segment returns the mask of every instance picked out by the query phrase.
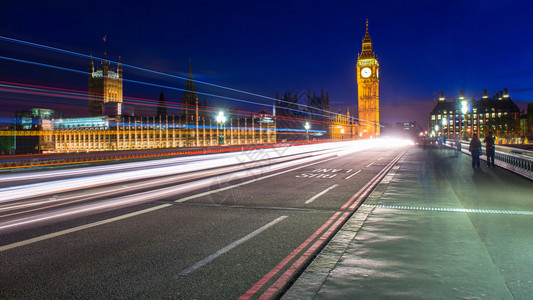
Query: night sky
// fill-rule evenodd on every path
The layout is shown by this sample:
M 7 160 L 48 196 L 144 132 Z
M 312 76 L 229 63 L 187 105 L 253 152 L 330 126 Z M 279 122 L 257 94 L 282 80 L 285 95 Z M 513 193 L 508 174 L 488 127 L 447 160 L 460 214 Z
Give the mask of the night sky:
M 357 106 L 355 66 L 365 29 L 365 20 L 369 19 L 369 31 L 380 65 L 380 92 L 381 122 L 417 121 L 427 128 L 427 117 L 440 90 L 448 97 L 457 97 L 460 89 L 465 90 L 465 96 L 479 98 L 484 88 L 491 95 L 507 86 L 513 100 L 523 108 L 525 102 L 533 101 L 533 25 L 531 19 L 533 7 L 528 1 L 257 1 L 159 1 L 145 2 L 141 5 L 101 1 L 3 1 L 0 5 L 0 35 L 101 57 L 106 48 L 110 60 L 117 60 L 120 54 L 124 63 L 172 74 L 186 75 L 190 58 L 195 79 L 271 97 L 286 91 L 293 93 L 330 91 L 332 111 L 349 108 L 352 114 Z M 22 82 L 87 91 L 87 76 L 0 60 L 0 81 Z M 89 60 L 0 41 L 0 56 L 35 60 L 86 72 Z M 125 69 L 124 76 L 138 80 L 183 88 L 184 80 L 165 78 Z M 125 83 L 124 96 L 157 99 L 161 88 Z M 2 106 L 12 108 L 25 99 L 0 93 Z M 167 100 L 179 102 L 182 92 L 164 89 Z M 240 104 L 209 99 L 209 104 L 241 109 Z M 234 97 L 235 93 L 205 86 L 205 92 Z M 268 104 L 273 101 L 241 95 L 241 98 Z M 259 111 L 265 107 L 251 108 Z

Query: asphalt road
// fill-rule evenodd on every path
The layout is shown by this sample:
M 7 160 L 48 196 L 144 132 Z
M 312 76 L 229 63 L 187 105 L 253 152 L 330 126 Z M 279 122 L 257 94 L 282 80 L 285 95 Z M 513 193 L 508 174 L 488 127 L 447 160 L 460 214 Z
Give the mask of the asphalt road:
M 404 151 L 404 147 L 378 147 L 342 156 L 330 155 L 277 169 L 271 166 L 264 166 L 257 172 L 248 171 L 248 176 L 225 174 L 202 179 L 204 185 L 160 195 L 155 192 L 152 200 L 110 209 L 103 208 L 90 214 L 72 216 L 67 213 L 47 219 L 50 215 L 68 211 L 80 202 L 62 203 L 60 207 L 46 208 L 34 206 L 9 212 L 0 211 L 0 225 L 27 220 L 38 215 L 41 220 L 0 230 L 0 298 L 169 298 L 192 299 L 234 299 L 246 295 L 256 299 L 285 275 L 290 283 L 302 268 L 292 267 L 295 261 L 302 259 L 304 267 L 313 256 L 305 257 L 327 229 L 334 231 L 332 224 L 340 222 L 337 216 L 351 213 L 350 209 L 340 209 L 361 190 L 368 188 L 367 184 Z M 127 197 L 131 193 L 152 193 L 151 186 L 141 186 L 141 182 L 105 186 L 110 189 L 121 187 L 112 197 Z M 173 179 L 163 176 L 155 178 L 164 183 L 152 185 L 162 188 L 173 188 Z M 99 206 L 103 197 L 96 196 L 83 202 Z M 198 178 L 176 179 L 181 184 L 194 185 Z M 83 200 L 83 192 L 69 191 L 77 201 Z M 282 293 L 287 285 L 277 287 L 276 297 Z M 49 196 L 37 198 L 44 201 Z M 97 191 L 86 189 L 89 194 Z

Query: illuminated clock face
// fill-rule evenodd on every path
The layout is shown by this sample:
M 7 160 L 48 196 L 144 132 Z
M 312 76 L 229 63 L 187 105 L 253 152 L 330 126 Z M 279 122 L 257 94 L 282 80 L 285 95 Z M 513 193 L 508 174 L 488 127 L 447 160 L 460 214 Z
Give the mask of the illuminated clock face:
M 361 76 L 365 78 L 368 78 L 371 74 L 372 72 L 370 68 L 366 67 L 361 70 Z

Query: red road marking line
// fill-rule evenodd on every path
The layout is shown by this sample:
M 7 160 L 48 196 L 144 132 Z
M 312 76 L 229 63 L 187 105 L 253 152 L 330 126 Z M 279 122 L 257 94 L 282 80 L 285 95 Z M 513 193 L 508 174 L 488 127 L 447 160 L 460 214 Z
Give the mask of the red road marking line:
M 291 266 L 276 282 L 259 297 L 259 299 L 270 299 L 279 291 L 285 286 L 288 281 L 304 263 L 316 250 L 331 238 L 331 236 L 336 230 L 340 226 L 344 223 L 351 213 L 346 211 L 328 230 L 294 263 Z
M 353 200 L 360 196 L 364 191 L 365 195 L 368 191 L 369 186 L 373 185 L 377 180 L 380 175 L 382 175 L 387 168 L 386 168 L 382 170 L 371 180 L 361 189 L 346 202 L 341 208 L 341 210 L 345 210 L 351 203 Z
M 357 207 L 359 203 L 373 188 L 387 173 L 401 157 L 404 153 L 399 154 L 388 166 L 383 169 L 371 180 L 361 189 L 346 202 L 341 208 L 341 210 L 345 210 L 357 197 L 359 199 L 348 209 L 353 210 Z
M 365 198 L 368 196 L 373 189 L 381 180 L 384 176 L 385 176 L 386 172 L 375 181 L 373 183 L 371 187 L 371 188 L 366 189 L 365 192 L 361 195 L 359 197 L 349 209 L 350 211 L 354 210 L 360 206 Z
M 354 195 L 339 209 L 344 210 L 351 204 L 351 203 L 354 199 L 358 197 L 363 191 L 365 191 L 370 184 L 374 179 L 373 179 L 369 182 L 361 189 Z
M 363 202 L 365 198 L 370 192 L 370 191 L 374 189 L 374 187 L 378 185 L 381 181 L 397 162 L 398 162 L 405 152 L 403 152 L 398 156 L 384 169 L 375 177 L 379 177 L 372 183 L 372 188 L 367 189 L 354 203 L 352 206 L 350 206 L 349 210 L 354 210 L 358 208 Z
M 341 214 L 341 212 L 337 212 L 326 222 L 316 231 L 299 246 L 268 273 L 262 278 L 251 288 L 243 295 L 238 300 L 243 300 L 248 299 L 251 297 L 260 289 L 275 275 L 309 244 L 324 230 Z

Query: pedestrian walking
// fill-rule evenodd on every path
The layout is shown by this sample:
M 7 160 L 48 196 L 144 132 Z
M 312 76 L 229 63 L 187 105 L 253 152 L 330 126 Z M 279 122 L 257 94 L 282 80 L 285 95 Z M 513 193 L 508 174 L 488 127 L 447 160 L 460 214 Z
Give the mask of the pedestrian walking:
M 476 133 L 474 133 L 473 136 L 472 140 L 470 141 L 469 150 L 471 152 L 472 160 L 472 167 L 480 167 L 480 160 L 479 158 L 481 150 L 481 143 Z
M 455 156 L 458 156 L 461 151 L 461 146 L 462 148 L 461 142 L 457 137 L 454 141 L 455 147 Z
M 487 164 L 488 167 L 493 166 L 491 167 L 495 168 L 495 162 L 494 164 L 495 154 L 495 150 L 494 139 L 491 131 L 489 131 L 484 139 L 485 146 L 486 150 Z

